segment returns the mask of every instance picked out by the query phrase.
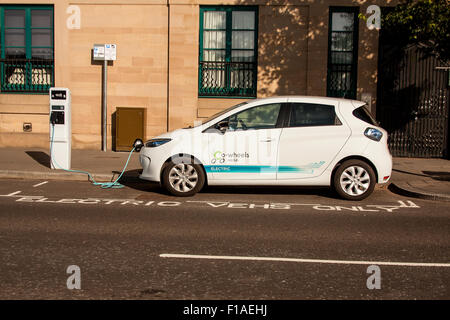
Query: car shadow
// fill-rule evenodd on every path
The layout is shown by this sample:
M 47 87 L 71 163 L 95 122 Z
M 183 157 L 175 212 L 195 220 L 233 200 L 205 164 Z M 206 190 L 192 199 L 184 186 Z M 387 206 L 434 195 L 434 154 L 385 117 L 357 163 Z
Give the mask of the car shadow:
M 160 194 L 169 195 L 169 194 L 165 189 L 161 187 L 159 183 L 139 179 L 139 175 L 142 173 L 142 169 L 137 169 L 133 170 L 129 170 L 124 172 L 119 182 L 123 185 L 132 189 L 145 192 L 151 192 Z M 119 171 L 113 171 L 114 176 L 113 181 L 118 178 L 121 172 Z
M 277 187 L 271 186 L 206 186 L 199 192 L 203 194 L 236 194 L 253 195 L 257 194 L 266 195 L 314 195 L 334 199 L 340 199 L 338 195 L 329 187 L 320 187 L 278 186 Z M 131 170 L 129 171 L 125 171 L 119 182 L 125 186 L 138 191 L 155 193 L 168 196 L 172 195 L 158 183 L 139 179 L 139 175 L 143 170 Z M 121 172 L 114 171 L 113 173 L 118 176 Z

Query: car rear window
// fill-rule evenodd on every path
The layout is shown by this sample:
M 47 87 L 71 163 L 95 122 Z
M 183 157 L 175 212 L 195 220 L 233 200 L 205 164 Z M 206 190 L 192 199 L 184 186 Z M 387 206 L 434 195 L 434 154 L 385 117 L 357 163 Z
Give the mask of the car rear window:
M 321 126 L 327 126 L 340 125 L 342 124 L 335 114 L 334 106 L 330 105 L 315 104 L 309 103 L 293 103 L 291 106 L 291 111 L 289 123 L 289 127 Z
M 372 125 L 378 125 L 377 121 L 374 118 L 371 114 L 369 110 L 367 109 L 367 105 L 364 105 L 358 108 L 353 111 L 353 115 L 359 119 L 363 121 Z

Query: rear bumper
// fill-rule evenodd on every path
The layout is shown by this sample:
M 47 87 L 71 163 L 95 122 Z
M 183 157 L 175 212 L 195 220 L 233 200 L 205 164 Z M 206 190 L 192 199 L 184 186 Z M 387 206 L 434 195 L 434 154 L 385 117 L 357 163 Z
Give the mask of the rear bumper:
M 390 181 L 392 174 L 392 158 L 390 155 L 390 160 L 388 161 L 381 161 L 377 164 L 375 164 L 377 168 L 378 174 L 378 183 L 381 184 L 387 183 Z
M 389 182 L 392 174 L 392 166 L 393 168 L 392 156 L 390 153 L 386 143 L 375 142 L 371 142 L 367 147 L 364 153 L 364 157 L 370 160 L 374 165 L 377 171 L 377 177 L 378 175 L 377 183 L 382 184 Z

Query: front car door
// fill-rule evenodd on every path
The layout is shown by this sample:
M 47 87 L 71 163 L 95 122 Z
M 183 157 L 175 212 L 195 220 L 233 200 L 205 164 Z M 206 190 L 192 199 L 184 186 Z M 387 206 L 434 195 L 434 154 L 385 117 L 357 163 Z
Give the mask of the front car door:
M 208 134 L 208 158 L 205 167 L 206 172 L 211 174 L 213 180 L 276 180 L 277 157 L 278 145 L 281 132 L 281 109 L 287 106 L 283 102 L 278 103 L 272 103 L 250 107 L 244 110 L 239 111 L 220 121 L 214 126 L 213 130 L 208 130 L 204 133 Z M 228 129 L 222 133 L 217 129 L 217 125 L 227 123 Z
M 338 101 L 327 100 L 320 103 L 316 103 L 311 101 L 299 102 L 294 101 L 290 103 L 289 117 L 286 126 L 282 131 L 279 144 L 277 179 L 300 179 L 311 178 L 319 176 L 323 173 L 345 144 L 351 134 L 351 130 L 344 122 L 340 120 L 337 114 L 338 108 Z

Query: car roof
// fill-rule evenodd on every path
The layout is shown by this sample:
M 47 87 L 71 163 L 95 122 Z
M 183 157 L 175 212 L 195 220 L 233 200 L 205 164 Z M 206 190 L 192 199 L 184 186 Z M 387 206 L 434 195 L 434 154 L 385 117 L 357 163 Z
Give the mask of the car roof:
M 318 102 L 319 100 L 325 102 L 327 101 L 336 103 L 337 102 L 341 105 L 349 105 L 355 108 L 359 107 L 367 103 L 352 99 L 338 98 L 334 97 L 316 96 L 295 95 L 285 96 L 275 96 L 264 98 L 258 98 L 247 102 L 252 103 L 259 103 L 267 101 L 280 100 L 297 100 L 295 99 L 306 101 L 313 101 Z M 346 102 L 344 103 L 339 103 L 341 102 Z
M 240 111 L 249 108 L 263 104 L 267 102 L 279 103 L 286 102 L 298 99 L 307 102 L 315 102 L 316 104 L 325 103 L 329 103 L 333 102 L 333 104 L 338 103 L 337 107 L 340 109 L 345 105 L 344 109 L 351 108 L 350 113 L 354 109 L 366 104 L 365 102 L 355 100 L 340 98 L 331 97 L 315 96 L 310 96 L 292 95 L 290 96 L 275 96 L 263 98 L 251 99 L 247 100 L 246 103 L 240 104 L 236 106 L 237 108 L 224 113 L 217 117 L 210 120 L 210 121 L 202 123 L 199 127 L 204 128 L 209 126 L 211 122 L 215 121 L 219 118 L 223 119 L 232 114 Z

